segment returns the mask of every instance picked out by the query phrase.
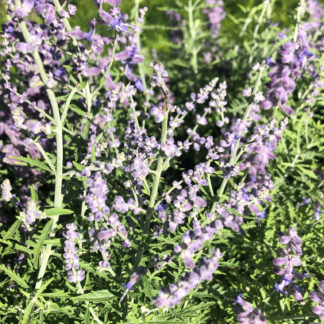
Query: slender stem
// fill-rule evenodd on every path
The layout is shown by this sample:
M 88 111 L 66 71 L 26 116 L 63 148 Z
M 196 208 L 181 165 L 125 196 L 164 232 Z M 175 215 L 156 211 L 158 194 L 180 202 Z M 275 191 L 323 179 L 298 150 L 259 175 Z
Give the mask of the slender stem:
M 160 152 L 157 163 L 156 173 L 154 179 L 152 191 L 150 199 L 149 206 L 150 208 L 154 207 L 154 202 L 155 202 L 158 191 L 158 190 L 163 163 L 164 159 L 162 153 Z M 166 139 L 167 132 L 168 116 L 168 112 L 166 112 L 163 122 L 162 129 L 161 144 L 165 143 Z
M 112 53 L 110 62 L 105 74 L 106 75 L 108 74 L 112 66 L 115 56 L 116 49 L 118 41 L 117 40 L 117 33 L 115 33 L 115 35 L 114 40 Z
M 270 4 L 269 0 L 265 0 L 263 3 L 262 8 L 262 10 L 256 25 L 254 30 L 253 37 L 253 44 L 255 44 L 251 49 L 250 53 L 249 62 L 250 63 L 252 62 L 253 58 L 253 54 L 257 48 L 258 44 L 255 40 L 260 27 L 264 16 L 266 11 L 266 10 Z
M 256 38 L 257 34 L 263 19 L 265 13 L 270 3 L 269 0 L 267 0 L 263 2 L 262 10 L 260 15 L 256 26 L 254 30 L 253 37 L 253 41 Z
M 78 90 L 77 88 L 73 88 L 69 95 L 64 107 L 61 118 L 62 126 L 64 125 L 68 110 L 72 99 L 74 95 Z
M 63 18 L 63 23 L 67 32 L 70 32 L 72 29 L 70 24 L 67 18 Z M 62 9 L 62 8 L 58 0 L 53 0 L 54 5 L 57 12 L 60 13 Z M 77 39 L 73 38 L 73 45 L 76 46 L 78 45 L 76 40 Z
M 34 143 L 42 155 L 46 162 L 50 168 L 54 173 L 54 175 L 56 171 L 54 166 L 47 155 L 47 153 L 45 152 L 43 148 L 38 142 L 34 141 Z
M 161 149 L 158 158 L 157 165 L 153 182 L 153 187 L 151 193 L 149 204 L 145 219 L 143 232 L 144 238 L 149 234 L 150 222 L 154 211 L 154 207 L 158 193 L 159 183 L 160 185 L 160 178 L 163 170 L 163 166 L 164 158 Z M 169 104 L 168 97 L 165 103 L 165 114 L 162 126 L 162 131 L 160 143 L 161 144 L 165 143 L 167 135 L 168 118 Z M 145 239 L 144 242 L 139 249 L 137 256 L 136 254 L 134 269 L 137 269 L 141 261 L 143 254 L 145 250 Z
M 55 184 L 54 207 L 60 208 L 62 205 L 62 186 L 63 156 L 63 129 L 58 105 L 57 100 L 54 93 L 52 89 L 46 87 L 46 91 L 52 108 L 54 120 L 56 128 L 56 134 L 57 156 L 56 165 L 55 180 Z M 42 256 L 40 267 L 37 278 L 35 288 L 36 292 L 42 285 L 43 278 L 46 271 L 47 266 L 49 257 L 51 254 L 51 244 L 47 244 L 43 251 Z M 36 48 L 36 50 L 32 54 L 42 81 L 45 87 L 47 86 L 48 78 L 41 58 Z M 32 40 L 28 30 L 25 21 L 20 21 L 19 26 L 23 34 L 24 38 L 27 43 L 30 43 Z M 53 220 L 50 236 L 53 237 L 55 234 L 58 218 L 60 216 L 55 216 Z M 15 4 L 18 8 L 22 5 L 20 0 L 15 0 Z
M 85 303 L 92 315 L 95 321 L 99 324 L 104 324 L 97 316 L 97 315 L 93 309 L 91 308 L 93 307 L 89 307 L 89 301 L 86 301 Z M 84 290 L 80 282 L 78 280 L 76 284 L 77 286 L 78 291 L 80 294 L 84 294 Z M 77 276 L 76 270 L 74 269 L 72 269 L 74 276 Z
M 301 21 L 305 12 L 306 5 L 305 0 L 300 0 L 299 6 L 297 7 L 296 22 L 295 30 L 294 35 L 294 42 L 296 42 L 298 37 L 299 29 Z
M 250 103 L 247 108 L 243 117 L 243 118 L 242 122 L 245 123 L 246 122 L 249 115 L 254 102 L 254 97 L 255 95 L 258 91 L 261 81 L 262 74 L 264 70 L 264 63 L 262 63 L 262 65 L 259 71 L 254 89 L 252 94 Z M 224 177 L 220 187 L 218 191 L 218 196 L 219 200 L 222 200 L 222 196 L 225 190 L 229 178 Z M 232 153 L 229 164 L 230 162 L 231 166 L 235 161 L 238 150 L 239 149 L 240 139 L 238 139 L 235 147 Z M 212 206 L 211 211 L 212 214 L 215 211 L 217 204 L 218 201 L 215 201 Z
M 198 68 L 197 65 L 197 50 L 195 44 L 196 36 L 196 32 L 194 26 L 193 15 L 193 11 L 194 9 L 192 4 L 192 0 L 188 0 L 188 5 L 187 9 L 188 11 L 189 25 L 190 43 L 189 41 L 190 46 L 190 50 L 192 55 L 191 62 L 193 67 L 194 73 L 197 73 Z
M 131 106 L 132 112 L 134 116 L 135 123 L 138 128 L 141 129 L 137 116 L 136 109 L 135 109 L 133 97 L 132 96 L 130 97 L 131 101 Z M 146 191 L 150 194 L 150 189 L 147 182 L 146 178 L 144 176 L 143 181 L 144 187 Z
M 142 83 L 143 83 L 144 89 L 145 90 L 147 89 L 147 85 L 146 83 L 145 76 L 142 65 L 142 63 L 141 61 L 138 65 L 140 75 Z M 142 26 L 139 26 L 138 18 L 139 16 L 139 4 L 140 0 L 135 0 L 135 14 L 136 26 L 142 28 Z M 137 40 L 137 49 L 140 54 L 141 48 L 141 43 L 140 36 L 140 32 L 137 32 L 136 36 Z
M 177 185 L 172 187 L 166 192 L 166 196 L 168 195 L 175 189 L 184 182 L 183 181 L 182 179 L 181 181 L 177 182 Z M 155 210 L 158 206 L 163 200 L 164 199 L 159 199 L 161 200 L 157 201 L 154 207 Z
M 91 110 L 92 102 L 92 96 L 90 90 L 89 82 L 87 81 L 86 85 L 84 89 L 84 92 L 86 100 L 87 109 L 87 113 L 90 114 Z

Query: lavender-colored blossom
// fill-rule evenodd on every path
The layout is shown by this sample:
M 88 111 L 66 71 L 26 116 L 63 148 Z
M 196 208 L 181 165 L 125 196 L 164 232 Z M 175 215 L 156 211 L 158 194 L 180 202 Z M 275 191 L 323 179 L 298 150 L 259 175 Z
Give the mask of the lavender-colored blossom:
M 301 76 L 302 70 L 306 65 L 307 61 L 314 55 L 309 50 L 306 30 L 300 25 L 297 42 L 287 41 L 281 48 L 279 57 L 273 65 L 269 77 L 272 79 L 268 85 L 268 92 L 265 99 L 262 103 L 262 107 L 265 109 L 269 109 L 275 106 L 279 106 L 286 114 L 293 114 L 293 109 L 286 104 L 290 95 L 294 90 L 296 86 L 295 81 Z
M 79 258 L 77 249 L 74 242 L 81 237 L 77 231 L 76 233 L 77 227 L 75 223 L 71 223 L 66 225 L 67 232 L 66 230 L 63 234 L 66 239 L 64 244 L 64 252 L 63 256 L 65 260 L 65 268 L 67 272 L 69 282 L 73 283 L 77 282 L 81 282 L 85 277 L 85 270 L 79 270 Z
M 125 63 L 130 63 L 134 64 L 141 63 L 144 59 L 144 57 L 138 53 L 137 47 L 135 46 L 127 46 L 124 51 L 115 54 L 115 59 L 118 61 L 122 61 Z
M 234 304 L 238 304 L 241 306 L 242 310 L 240 313 L 237 318 L 239 323 L 242 324 L 248 324 L 252 323 L 257 324 L 264 324 L 266 323 L 266 319 L 259 308 L 255 308 L 249 303 L 243 299 L 241 293 L 236 299 L 236 300 Z
M 75 5 L 71 4 L 69 4 L 68 7 L 68 11 L 69 15 L 74 16 L 76 14 L 77 8 Z
M 23 212 L 22 215 L 23 216 L 26 223 L 26 224 L 30 225 L 34 224 L 35 220 L 41 216 L 41 213 L 38 208 L 35 201 L 31 199 L 29 199 L 27 203 L 26 207 Z
M 15 12 L 15 14 L 18 18 L 22 18 L 27 16 L 30 13 L 34 6 L 34 0 L 24 0 L 20 7 L 17 8 Z
M 302 263 L 299 256 L 302 255 L 302 250 L 301 248 L 302 242 L 295 228 L 291 227 L 289 230 L 288 235 L 280 235 L 280 243 L 286 245 L 286 247 L 281 249 L 281 256 L 273 260 L 275 266 L 275 270 L 276 274 L 283 276 L 281 282 L 275 285 L 276 290 L 286 295 L 290 294 L 294 295 L 297 301 L 301 301 L 303 299 L 302 295 L 302 291 L 300 287 L 292 279 L 299 279 L 299 274 L 294 268 L 302 265 Z
M 203 12 L 207 15 L 209 22 L 212 35 L 213 38 L 217 38 L 221 25 L 221 21 L 225 18 L 226 14 L 226 13 L 223 8 L 223 0 L 205 0 L 205 2 L 208 6 L 208 8 L 204 9 Z
M 127 212 L 129 208 L 127 203 L 124 200 L 122 196 L 116 196 L 114 200 L 113 207 L 117 212 L 121 213 L 125 213 Z
M 102 176 L 101 172 L 97 172 L 93 177 L 87 179 L 86 183 L 88 184 L 89 192 L 86 197 L 85 201 L 88 205 L 91 211 L 91 214 L 88 219 L 91 221 L 96 220 L 94 221 L 99 221 L 103 219 L 104 215 L 109 213 L 110 211 L 109 207 L 105 204 L 109 190 L 105 181 Z M 85 170 L 82 172 L 85 172 L 86 168 Z
M 12 188 L 9 179 L 5 179 L 2 183 L 1 186 L 2 193 L 2 197 L 4 200 L 5 201 L 10 201 L 13 196 L 13 194 L 11 192 Z
M 128 283 L 123 286 L 129 290 L 132 290 L 134 285 L 137 283 L 146 272 L 147 271 L 146 268 L 142 267 L 138 267 L 140 268 L 134 273 L 132 275 Z
M 99 14 L 104 23 L 111 27 L 111 29 L 113 29 L 120 32 L 124 32 L 128 30 L 128 29 L 125 23 L 124 25 L 123 19 L 124 15 L 121 13 L 119 8 L 118 7 L 114 7 L 109 13 L 103 10 L 99 10 Z
M 190 293 L 191 289 L 195 289 L 200 282 L 206 280 L 208 281 L 212 279 L 212 275 L 218 267 L 218 259 L 222 257 L 222 255 L 218 249 L 217 251 L 213 251 L 213 255 L 210 259 L 205 258 L 199 259 L 199 266 L 191 272 L 186 273 L 186 275 L 180 279 L 179 283 L 169 285 L 168 289 L 162 289 L 159 294 L 159 295 L 154 298 L 154 303 L 157 308 L 172 308 L 176 305 L 180 303 L 182 298 L 183 298 Z
M 321 210 L 321 205 L 318 203 L 317 202 L 314 214 L 314 220 L 319 221 L 320 219 L 320 215 L 323 214 L 324 214 L 324 211 Z
M 310 299 L 318 305 L 312 307 L 312 311 L 317 315 L 318 315 L 320 320 L 324 320 L 324 280 L 320 282 L 318 291 L 316 292 L 314 291 L 310 292 Z

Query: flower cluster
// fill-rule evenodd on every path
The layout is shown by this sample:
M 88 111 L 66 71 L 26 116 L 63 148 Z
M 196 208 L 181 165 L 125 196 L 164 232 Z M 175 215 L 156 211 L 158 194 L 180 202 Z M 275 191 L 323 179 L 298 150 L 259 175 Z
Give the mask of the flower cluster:
M 298 235 L 295 228 L 291 227 L 289 230 L 288 235 L 281 235 L 280 239 L 280 243 L 286 245 L 286 247 L 281 249 L 281 256 L 273 260 L 275 267 L 275 273 L 282 276 L 281 282 L 275 285 L 275 289 L 282 293 L 286 295 L 293 294 L 297 301 L 301 301 L 303 299 L 302 292 L 301 288 L 292 280 L 295 278 L 300 279 L 304 276 L 298 272 L 293 268 L 302 265 L 300 257 L 298 257 L 302 255 L 302 248 L 301 250 L 302 241 Z
M 110 256 L 107 250 L 111 244 L 111 240 L 118 235 L 123 241 L 123 247 L 127 247 L 131 246 L 131 243 L 127 237 L 127 232 L 124 226 L 119 220 L 118 213 L 122 214 L 127 213 L 129 209 L 133 210 L 137 208 L 137 205 L 133 199 L 129 199 L 127 203 L 124 201 L 123 197 L 117 195 L 114 200 L 112 207 L 117 213 L 111 213 L 111 209 L 106 205 L 107 195 L 109 191 L 106 182 L 102 176 L 101 172 L 97 171 L 93 177 L 89 176 L 86 181 L 88 188 L 88 192 L 85 201 L 90 209 L 91 213 L 88 220 L 96 225 L 89 230 L 89 235 L 92 246 L 92 251 L 98 251 L 103 255 L 103 260 L 99 262 L 100 270 L 107 269 L 111 266 L 108 261 Z M 89 174 L 90 170 L 86 168 L 82 172 L 82 174 Z
M 239 323 L 242 324 L 251 324 L 249 323 L 258 324 L 264 324 L 266 323 L 266 319 L 259 308 L 255 308 L 249 303 L 243 299 L 241 293 L 236 299 L 236 300 L 234 304 L 238 303 L 241 307 L 241 309 L 240 313 L 237 318 Z
M 319 316 L 320 320 L 324 320 L 324 281 L 321 281 L 319 286 L 319 290 L 318 292 L 314 292 L 314 291 L 310 293 L 310 299 L 314 302 L 318 304 L 319 305 L 313 306 L 313 308 L 312 309 L 315 314 Z
M 31 225 L 33 225 L 37 219 L 41 217 L 42 216 L 42 212 L 38 209 L 36 202 L 32 199 L 30 197 L 27 201 L 26 206 L 22 212 L 20 212 L 20 216 L 28 230 L 31 230 Z
M 263 72 L 267 68 L 265 62 L 256 64 L 249 75 L 250 79 L 238 91 L 244 90 L 238 99 L 227 93 L 236 84 L 214 78 L 203 87 L 198 83 L 206 77 L 198 70 L 200 43 L 208 33 L 199 33 L 201 8 L 209 21 L 214 45 L 206 44 L 205 62 L 210 63 L 216 55 L 221 22 L 225 16 L 223 0 L 205 0 L 206 7 L 198 1 L 188 3 L 188 27 L 179 14 L 169 12 L 177 22 L 175 26 L 182 30 L 186 54 L 190 58 L 197 82 L 181 82 L 179 88 L 168 79 L 174 72 L 159 61 L 157 53 L 152 53 L 156 60 L 149 65 L 144 63 L 140 34 L 147 8 L 134 8 L 135 24 L 131 24 L 121 10 L 121 0 L 95 0 L 97 16 L 89 21 L 87 30 L 77 26 L 71 27 L 68 19 L 76 14 L 77 7 L 71 4 L 60 5 L 58 0 L 17 0 L 8 2 L 8 21 L 4 22 L 0 38 L 2 77 L 0 83 L 0 137 L 1 165 L 7 164 L 4 175 L 9 178 L 24 178 L 21 186 L 15 184 L 16 203 L 22 210 L 19 220 L 24 224 L 20 234 L 14 225 L 9 232 L 33 239 L 33 233 L 40 233 L 43 225 L 32 227 L 36 221 L 45 217 L 37 206 L 52 205 L 58 214 L 53 217 L 52 239 L 62 224 L 68 223 L 63 231 L 65 268 L 69 282 L 78 284 L 85 279 L 85 271 L 81 269 L 78 249 L 86 239 L 90 243 L 89 270 L 94 263 L 100 273 L 89 271 L 90 285 L 93 273 L 110 281 L 115 269 L 130 277 L 124 286 L 127 290 L 120 302 L 150 268 L 141 266 L 154 254 L 159 265 L 152 279 L 172 259 L 184 268 L 174 283 L 167 282 L 153 301 L 156 308 L 173 308 L 204 281 L 211 281 L 223 254 L 214 246 L 215 242 L 223 241 L 223 228 L 232 230 L 229 236 L 242 234 L 266 221 L 268 205 L 274 185 L 268 169 L 289 119 L 264 121 L 260 107 L 267 109 L 278 106 L 289 115 L 294 111 L 286 104 L 305 68 L 316 80 L 310 95 L 318 93 L 324 86 L 312 63 L 307 34 L 312 29 L 298 23 L 295 41 L 287 41 L 280 49 L 275 62 L 268 61 L 270 82 L 266 94 L 262 88 Z M 293 294 L 298 302 L 303 298 L 301 289 L 293 280 L 303 278 L 294 268 L 301 266 L 302 242 L 295 229 L 290 227 L 288 235 L 281 235 L 280 241 L 285 247 L 274 261 L 276 273 L 282 277 L 275 289 L 286 295 Z M 239 323 L 267 323 L 263 314 L 239 295 L 235 302 L 240 305 Z M 9 209 L 14 207 L 11 183 L 6 178 L 1 185 L 1 206 L 10 200 Z M 319 304 L 312 309 L 322 318 L 324 294 L 322 281 L 319 293 L 312 292 L 311 299 Z M 41 186 L 50 178 L 55 180 L 55 190 L 49 191 Z M 322 12 L 316 16 L 314 3 L 309 0 L 309 12 L 317 23 Z M 37 277 L 43 279 L 48 261 L 45 257 Z M 83 227 L 78 227 L 69 217 L 81 216 Z M 33 199 L 27 198 L 26 192 L 34 181 L 38 184 L 32 188 Z M 16 269 L 25 271 L 21 265 L 26 254 L 20 254 Z M 47 255 L 53 254 L 54 245 L 45 243 Z M 82 211 L 68 215 L 63 208 L 69 208 Z M 188 99 L 182 102 L 178 96 L 188 91 Z M 317 205 L 314 218 L 319 221 L 321 210 Z M 220 65 L 215 59 L 212 71 L 219 71 Z M 24 253 L 30 249 L 28 244 L 20 246 Z M 24 287 L 24 279 L 31 276 L 22 274 L 20 282 Z M 38 169 L 26 172 L 28 164 Z M 30 14 L 37 15 L 37 19 L 27 20 Z M 89 306 L 87 312 L 95 317 L 93 309 Z M 239 106 L 247 109 L 241 117 Z M 176 58 L 174 64 L 182 65 L 181 59 Z M 40 199 L 34 199 L 40 191 Z
M 175 284 L 170 284 L 167 290 L 161 290 L 158 296 L 154 298 L 154 303 L 157 308 L 172 308 L 176 305 L 180 303 L 182 298 L 189 294 L 191 290 L 196 288 L 198 284 L 205 280 L 209 282 L 212 278 L 214 273 L 218 267 L 218 259 L 222 257 L 222 255 L 218 249 L 217 251 L 213 251 L 213 256 L 210 258 L 201 258 L 198 262 L 198 267 L 191 272 L 186 273 L 186 275 L 180 279 L 180 281 Z
M 223 7 L 223 0 L 205 0 L 205 2 L 208 6 L 209 7 L 203 10 L 203 11 L 207 16 L 209 21 L 211 33 L 213 38 L 217 38 L 218 36 L 221 25 L 221 21 L 225 18 L 226 14 Z
M 66 225 L 67 232 L 66 230 L 63 235 L 66 239 L 64 243 L 64 252 L 63 256 L 65 260 L 65 268 L 67 272 L 69 282 L 74 283 L 83 281 L 85 277 L 85 271 L 80 269 L 79 268 L 79 258 L 78 251 L 75 245 L 75 241 L 80 240 L 80 235 L 77 231 L 77 226 L 74 222 Z
M 4 200 L 5 201 L 10 201 L 13 196 L 13 194 L 11 192 L 12 188 L 9 179 L 5 179 L 2 183 L 1 186 L 2 193 L 2 197 Z
M 268 91 L 265 99 L 262 103 L 263 109 L 269 109 L 278 105 L 286 114 L 292 114 L 293 110 L 287 103 L 289 96 L 297 86 L 295 81 L 299 79 L 302 73 L 302 70 L 306 65 L 308 61 L 313 55 L 309 50 L 309 46 L 307 37 L 307 33 L 304 27 L 300 25 L 298 36 L 296 42 L 288 41 L 280 48 L 280 54 L 275 63 L 268 63 L 272 68 L 269 74 L 271 80 L 268 86 Z

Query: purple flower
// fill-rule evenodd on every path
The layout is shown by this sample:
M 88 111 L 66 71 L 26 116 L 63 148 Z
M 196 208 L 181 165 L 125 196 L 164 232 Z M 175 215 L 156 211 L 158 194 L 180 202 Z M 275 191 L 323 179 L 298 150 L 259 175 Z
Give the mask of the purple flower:
M 264 209 L 263 211 L 257 214 L 257 220 L 259 223 L 259 227 L 260 225 L 260 221 L 261 219 L 265 219 L 267 215 L 266 211 Z
M 18 18 L 22 18 L 27 16 L 30 13 L 34 6 L 34 0 L 24 0 L 21 6 L 16 9 L 15 14 Z
M 238 303 L 242 308 L 242 310 L 238 316 L 237 318 L 239 323 L 242 324 L 248 324 L 252 323 L 259 324 L 264 324 L 266 323 L 266 319 L 259 308 L 253 308 L 252 305 L 243 299 L 241 293 L 236 299 L 236 300 L 234 304 Z
M 317 315 L 318 315 L 320 320 L 324 320 L 324 280 L 320 282 L 320 283 L 318 292 L 313 292 L 315 291 L 310 292 L 310 299 L 314 302 L 318 304 L 318 305 L 312 307 L 312 311 Z
M 113 207 L 117 212 L 122 213 L 126 213 L 129 209 L 128 205 L 124 200 L 122 196 L 116 196 L 114 200 Z
M 132 290 L 133 287 L 140 279 L 146 272 L 146 269 L 143 267 L 139 267 L 139 269 L 134 273 L 132 275 L 128 283 L 123 286 L 129 290 Z
M 275 266 L 275 270 L 276 274 L 283 276 L 281 282 L 275 285 L 275 289 L 284 294 L 293 294 L 298 301 L 303 299 L 301 293 L 302 292 L 299 286 L 293 282 L 294 278 L 300 279 L 298 274 L 294 267 L 301 266 L 302 264 L 299 255 L 303 254 L 302 253 L 301 246 L 302 242 L 295 228 L 291 227 L 289 230 L 288 235 L 281 235 L 279 242 L 287 246 L 281 249 L 281 256 L 276 258 L 273 262 Z
M 69 282 L 73 283 L 84 280 L 85 276 L 85 270 L 79 270 L 79 260 L 78 251 L 75 245 L 74 241 L 80 238 L 80 233 L 76 232 L 77 226 L 74 222 L 66 225 L 67 231 L 62 234 L 66 239 L 64 245 L 64 252 L 63 257 L 65 260 L 65 268 L 67 272 Z
M 135 87 L 139 90 L 143 92 L 145 89 L 143 84 L 141 78 L 138 78 L 135 82 Z
M 100 230 L 97 235 L 98 240 L 103 241 L 109 240 L 112 237 L 116 236 L 116 234 L 115 230 L 111 229 L 102 229 L 104 230 Z
M 314 214 L 314 220 L 319 221 L 320 217 L 320 214 L 324 214 L 324 213 L 322 210 L 321 212 L 321 207 L 319 203 L 317 205 L 316 203 L 316 208 Z
M 76 14 L 77 8 L 75 5 L 71 4 L 69 4 L 68 7 L 68 11 L 69 15 L 74 16 Z
M 305 66 L 307 62 L 313 55 L 313 53 L 309 52 L 308 45 L 307 34 L 302 25 L 299 29 L 297 43 L 289 41 L 282 46 L 280 50 L 280 56 L 275 63 L 271 64 L 272 68 L 269 74 L 271 80 L 268 86 L 268 92 L 266 98 L 262 103 L 263 109 L 269 109 L 275 106 L 279 106 L 286 114 L 293 114 L 293 109 L 286 104 L 290 95 L 295 88 L 295 84 L 294 80 L 298 79 L 301 75 L 301 71 Z
M 103 22 L 109 26 L 111 26 L 111 29 L 113 29 L 117 31 L 123 32 L 128 30 L 126 25 L 123 23 L 123 19 L 124 15 L 120 13 L 120 10 L 113 10 L 112 8 L 111 13 L 107 13 L 107 12 L 103 10 L 99 10 L 99 14 L 103 21 Z
M 205 258 L 199 259 L 199 266 L 191 272 L 182 277 L 178 283 L 169 285 L 168 289 L 162 289 L 159 294 L 159 295 L 154 298 L 154 303 L 157 308 L 172 308 L 176 305 L 180 303 L 182 298 L 189 294 L 191 289 L 195 289 L 198 284 L 204 280 L 208 280 L 208 281 L 212 279 L 212 275 L 218 267 L 218 259 L 222 257 L 222 255 L 219 250 L 217 250 L 212 252 L 212 257 L 209 259 Z
M 143 56 L 138 53 L 137 48 L 136 46 L 127 46 L 124 51 L 120 52 L 115 55 L 115 59 L 118 61 L 127 61 L 127 63 L 133 63 L 135 64 L 140 63 L 144 60 Z
M 211 32 L 213 38 L 217 38 L 221 25 L 221 21 L 225 18 L 226 14 L 226 13 L 223 8 L 223 0 L 205 0 L 206 4 L 209 5 L 209 8 L 203 10 L 203 12 L 207 15 L 210 25 Z
M 5 179 L 2 183 L 1 186 L 2 194 L 2 198 L 6 201 L 10 201 L 13 196 L 11 192 L 12 188 L 9 179 Z

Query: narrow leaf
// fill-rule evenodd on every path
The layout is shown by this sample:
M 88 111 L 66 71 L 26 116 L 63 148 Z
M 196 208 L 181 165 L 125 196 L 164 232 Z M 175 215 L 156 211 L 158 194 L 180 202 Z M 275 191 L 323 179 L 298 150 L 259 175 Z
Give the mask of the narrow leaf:
M 100 302 L 105 301 L 110 299 L 115 298 L 115 296 L 107 290 L 98 290 L 100 291 L 95 291 L 91 293 L 81 295 L 73 298 L 76 301 L 83 301 Z
M 37 268 L 39 256 L 41 251 L 42 246 L 45 240 L 50 232 L 53 221 L 52 218 L 45 226 L 42 231 L 40 236 L 38 239 L 37 245 L 35 246 L 34 253 L 33 263 L 35 268 Z
M 50 217 L 53 216 L 65 215 L 73 213 L 73 211 L 68 209 L 56 208 L 50 208 L 52 209 L 48 209 L 44 211 L 46 215 Z
M 22 221 L 23 220 L 16 220 L 11 226 L 8 231 L 4 234 L 3 238 L 6 240 L 12 238 L 12 236 L 16 231 L 19 227 Z
M 50 279 L 40 287 L 36 294 L 36 296 L 37 298 L 42 295 L 43 291 L 45 291 L 45 290 L 51 283 L 54 279 L 55 278 L 52 278 Z
M 15 272 L 11 270 L 12 269 L 6 267 L 5 265 L 1 264 L 0 266 L 0 270 L 5 272 L 10 278 L 23 288 L 28 289 L 29 287 L 25 280 L 21 277 Z

